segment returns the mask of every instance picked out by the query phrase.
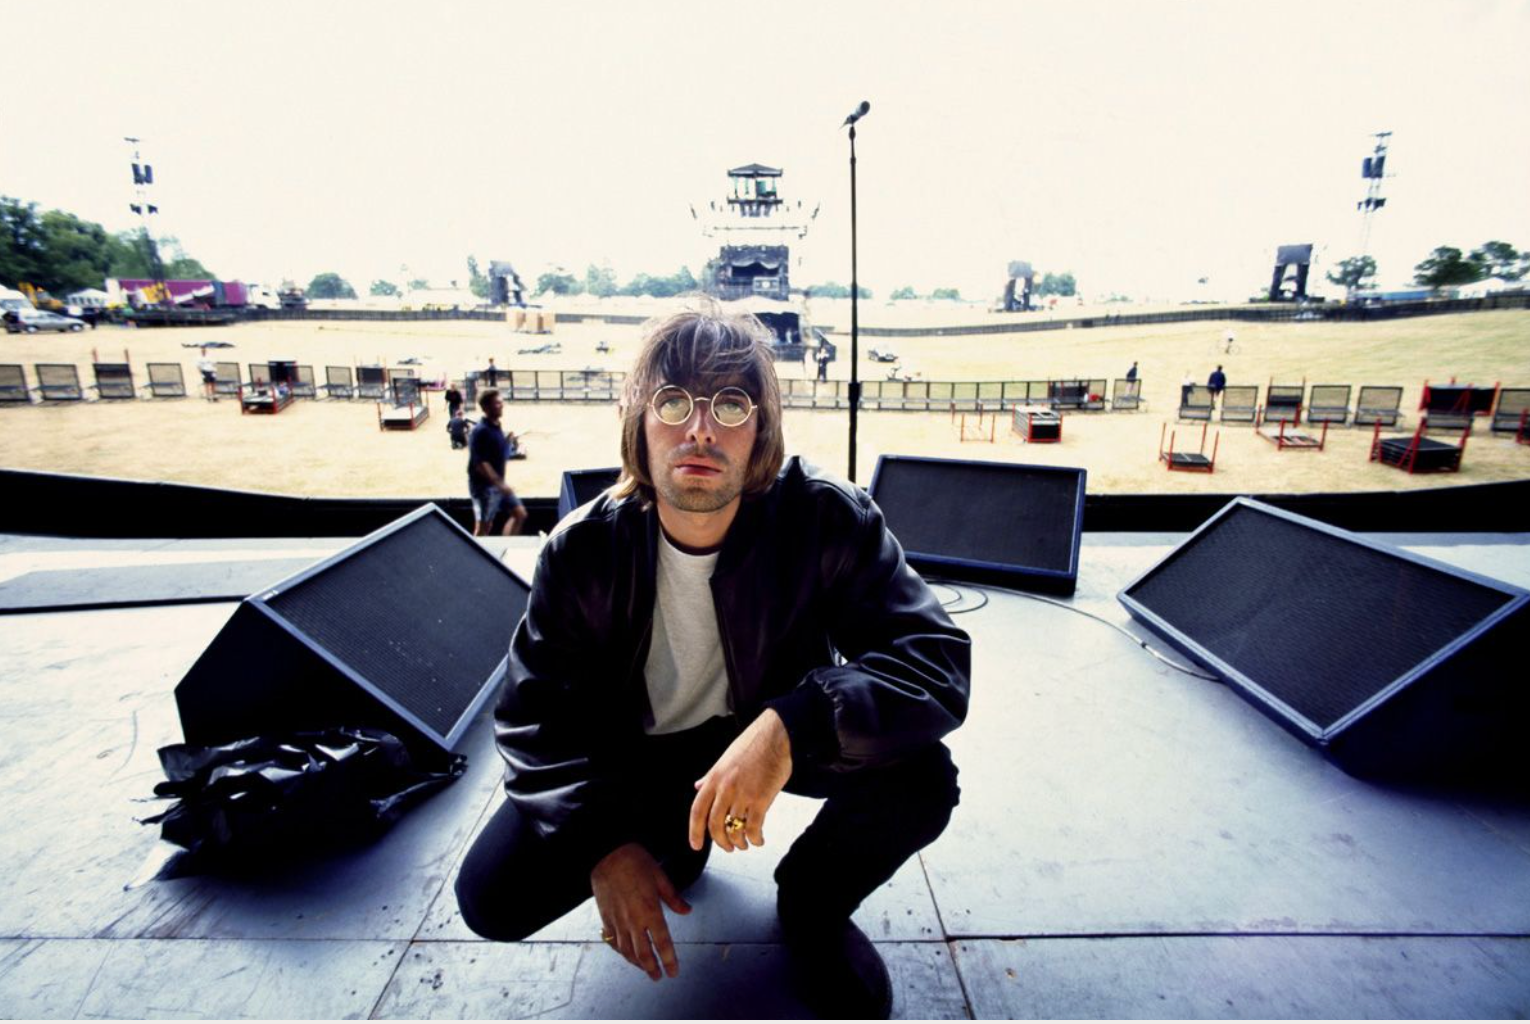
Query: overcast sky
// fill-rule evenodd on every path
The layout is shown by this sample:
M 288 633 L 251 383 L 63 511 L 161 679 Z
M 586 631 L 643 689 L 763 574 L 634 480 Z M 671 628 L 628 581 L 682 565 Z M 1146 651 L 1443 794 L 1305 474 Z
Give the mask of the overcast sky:
M 858 130 L 860 281 L 873 289 L 959 287 L 967 298 L 992 299 L 1012 258 L 1075 274 L 1083 291 L 1149 298 L 1242 297 L 1266 285 L 1277 245 L 1314 242 L 1321 272 L 1360 247 L 1361 164 L 1382 129 L 1395 133 L 1370 248 L 1384 285 L 1410 282 L 1413 265 L 1442 243 L 1468 250 L 1495 237 L 1530 249 L 1530 2 L 1344 2 L 746 3 L 204 3 L 10 5 L 0 78 L 0 192 L 119 228 L 132 227 L 129 134 L 155 168 L 158 226 L 223 278 L 274 283 L 335 269 L 364 293 L 373 278 L 466 278 L 465 257 L 509 259 L 528 278 L 552 267 L 608 262 L 620 276 L 700 268 L 718 244 L 702 237 L 687 208 L 726 194 L 726 168 L 753 161 L 783 167 L 782 195 L 822 211 L 795 253 L 794 283 L 849 280 L 848 146 L 840 121 L 863 98 L 873 106 Z

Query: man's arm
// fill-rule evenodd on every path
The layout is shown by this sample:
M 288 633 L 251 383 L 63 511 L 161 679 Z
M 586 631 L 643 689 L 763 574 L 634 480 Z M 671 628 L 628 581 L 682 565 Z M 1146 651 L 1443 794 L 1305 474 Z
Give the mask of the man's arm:
M 792 693 L 769 703 L 786 723 L 795 760 L 843 771 L 896 759 L 931 745 L 961 724 L 967 711 L 970 688 L 971 639 L 952 623 L 933 593 L 906 563 L 901 546 L 887 529 L 880 511 L 862 491 L 856 494 L 857 515 L 828 588 L 829 637 L 844 662 L 812 670 Z
M 477 463 L 481 476 L 493 486 L 504 491 L 511 490 L 503 478 L 494 469 L 490 463 L 483 461 Z
M 471 457 L 480 477 L 499 490 L 510 492 L 509 488 L 501 474 L 495 470 L 485 456 L 488 446 L 484 443 L 488 438 L 486 434 L 479 433 L 475 430 L 469 441 Z
M 771 701 L 698 782 L 690 819 L 690 844 L 698 850 L 708 834 L 725 852 L 762 844 L 765 816 L 797 763 L 840 771 L 885 762 L 931 745 L 960 724 L 966 715 L 970 669 L 970 639 L 953 625 L 923 581 L 906 564 L 899 544 L 886 529 L 878 508 L 859 492 L 854 523 L 830 524 L 826 537 L 836 537 L 837 561 L 822 604 L 830 617 L 830 639 L 846 661 L 810 671 L 791 693 Z M 743 828 L 727 829 L 728 817 L 743 818 Z
M 609 762 L 609 743 L 602 742 L 611 703 L 619 699 L 620 680 L 609 679 L 600 658 L 606 643 L 587 628 L 590 618 L 578 601 L 577 588 L 557 556 L 561 547 L 555 541 L 543 546 L 526 612 L 512 639 L 506 678 L 495 711 L 496 744 L 507 765 L 506 795 L 542 835 L 575 833 L 580 839 L 574 847 L 590 847 L 593 854 L 587 867 L 631 837 L 620 827 L 626 820 L 618 786 L 619 768 Z
M 791 743 L 784 724 L 776 711 L 766 707 L 724 752 L 703 777 L 694 784 L 698 794 L 693 801 L 689 823 L 689 843 L 694 850 L 701 850 L 709 834 L 725 853 L 765 844 L 763 828 L 769 810 L 792 773 Z M 730 819 L 736 819 L 742 824 L 729 829 Z
M 557 835 L 566 849 L 583 855 L 602 922 L 603 935 L 614 950 L 657 981 L 665 972 L 673 978 L 679 966 L 662 907 L 684 914 L 690 909 L 651 854 L 634 839 L 638 832 L 621 779 L 630 778 L 634 765 L 611 763 L 613 739 L 602 726 L 602 713 L 620 698 L 621 679 L 614 678 L 599 657 L 611 646 L 609 640 L 590 635 L 589 616 L 576 599 L 576 587 L 557 557 L 561 549 L 556 540 L 542 549 L 526 614 L 512 641 L 507 677 L 495 713 L 497 745 L 507 764 L 506 795 L 542 837 Z

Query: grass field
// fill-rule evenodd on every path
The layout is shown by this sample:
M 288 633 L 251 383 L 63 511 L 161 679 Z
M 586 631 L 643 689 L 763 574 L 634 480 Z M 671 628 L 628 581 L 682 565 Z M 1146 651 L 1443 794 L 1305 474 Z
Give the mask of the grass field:
M 1201 322 L 947 338 L 862 339 L 862 378 L 878 379 L 887 368 L 863 359 L 870 346 L 895 349 L 903 371 L 931 380 L 1026 380 L 1053 377 L 1118 378 L 1137 360 L 1147 411 L 1068 415 L 1062 444 L 1025 445 L 1000 420 L 994 443 L 962 443 L 946 413 L 864 412 L 860 416 L 857 478 L 867 483 L 879 453 L 911 454 L 1085 467 L 1095 493 L 1277 493 L 1393 490 L 1530 478 L 1530 448 L 1493 435 L 1480 423 L 1468 445 L 1461 474 L 1411 476 L 1369 461 L 1370 430 L 1333 428 L 1324 452 L 1280 451 L 1245 425 L 1212 424 L 1206 450 L 1221 431 L 1215 475 L 1165 472 L 1157 457 L 1161 425 L 1178 431 L 1178 448 L 1197 448 L 1201 426 L 1173 423 L 1181 378 L 1188 372 L 1199 382 L 1220 362 L 1232 384 L 1300 383 L 1402 385 L 1409 431 L 1424 380 L 1530 387 L 1530 312 L 1494 311 L 1366 324 Z M 465 494 L 465 453 L 449 449 L 440 395 L 432 395 L 432 417 L 416 432 L 381 432 L 373 402 L 298 401 L 277 417 L 241 415 L 237 400 L 149 400 L 0 408 L 0 466 L 306 495 L 435 497 Z M 317 366 L 380 362 L 393 366 L 410 355 L 423 359 L 422 376 L 457 375 L 494 357 L 501 369 L 626 369 L 637 348 L 639 328 L 588 323 L 559 325 L 552 339 L 513 333 L 503 324 L 479 322 L 294 322 L 245 324 L 197 332 L 106 327 L 73 335 L 0 336 L 0 362 L 23 363 L 31 383 L 37 362 L 73 362 L 87 383 L 94 351 L 103 362 L 130 361 L 141 384 L 146 361 L 181 362 L 191 391 L 197 392 L 194 340 L 224 340 L 236 347 L 212 352 L 215 359 L 247 363 L 286 358 Z M 615 406 L 513 403 L 507 406 L 506 425 L 522 434 L 531 456 L 510 466 L 510 480 L 524 496 L 555 496 L 563 470 L 618 463 Z M 847 414 L 842 412 L 788 410 L 785 420 L 788 449 L 841 474 L 847 469 Z M 517 355 L 547 339 L 561 342 L 561 355 Z M 1237 350 L 1223 356 L 1217 346 L 1229 325 L 1237 332 Z M 849 378 L 848 343 L 830 376 Z M 808 375 L 810 367 L 780 363 L 782 377 Z

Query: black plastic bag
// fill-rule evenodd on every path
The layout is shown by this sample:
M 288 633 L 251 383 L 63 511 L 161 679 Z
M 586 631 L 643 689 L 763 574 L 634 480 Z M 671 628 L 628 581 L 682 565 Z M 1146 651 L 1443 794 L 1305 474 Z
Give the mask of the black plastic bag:
M 454 755 L 436 772 L 416 766 L 402 742 L 383 730 L 359 727 L 250 738 L 211 748 L 174 744 L 157 751 L 168 780 L 154 787 L 156 796 L 178 798 L 173 807 L 140 823 L 161 825 L 161 837 L 186 852 L 161 867 L 156 877 L 165 878 L 228 867 L 269 866 L 376 840 L 412 806 L 462 776 L 466 758 Z

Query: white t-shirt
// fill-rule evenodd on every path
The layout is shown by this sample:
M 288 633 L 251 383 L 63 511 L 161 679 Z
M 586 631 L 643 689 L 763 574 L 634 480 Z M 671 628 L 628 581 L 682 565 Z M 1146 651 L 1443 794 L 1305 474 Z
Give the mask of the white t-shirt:
M 713 717 L 730 714 L 728 682 L 715 609 L 709 582 L 718 558 L 717 552 L 704 555 L 685 554 L 673 545 L 661 531 L 652 640 L 645 670 L 651 713 L 644 726 L 648 734 L 673 733 L 693 728 Z

